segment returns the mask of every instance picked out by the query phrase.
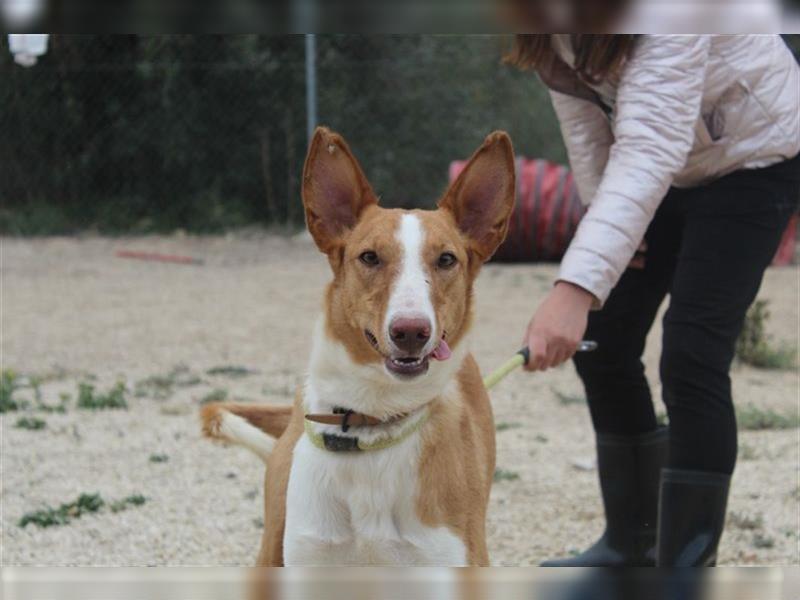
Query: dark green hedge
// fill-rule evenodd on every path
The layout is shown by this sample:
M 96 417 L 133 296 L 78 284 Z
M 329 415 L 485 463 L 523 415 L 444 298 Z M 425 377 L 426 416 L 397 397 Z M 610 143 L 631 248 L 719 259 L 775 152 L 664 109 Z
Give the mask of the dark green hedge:
M 303 36 L 82 36 L 52 35 L 49 52 L 35 67 L 25 69 L 13 63 L 4 38 L 0 52 L 0 232 L 22 234 L 60 233 L 92 228 L 107 232 L 169 231 L 178 228 L 194 231 L 212 231 L 253 224 L 298 226 L 302 221 L 299 193 L 299 177 L 306 146 Z M 385 204 L 396 206 L 431 206 L 445 185 L 449 161 L 467 156 L 493 129 L 508 129 L 520 155 L 566 160 L 557 125 L 546 92 L 533 74 L 517 72 L 499 61 L 510 39 L 490 36 L 323 36 L 318 36 L 319 120 L 346 135 Z M 797 51 L 799 36 L 786 36 Z
M 0 228 L 5 232 L 28 234 L 66 232 L 93 227 L 108 232 L 189 230 L 210 231 L 250 224 L 300 225 L 299 176 L 306 147 L 304 49 L 303 36 L 56 36 L 51 37 L 50 51 L 34 68 L 15 66 L 6 47 L 0 48 L 0 107 Z M 493 37 L 353 36 L 318 36 L 319 120 L 345 134 L 385 203 L 397 206 L 430 206 L 445 185 L 449 161 L 468 155 L 492 129 L 509 129 L 521 153 L 564 160 L 563 148 L 546 94 L 534 76 L 518 72 L 499 63 L 507 39 Z

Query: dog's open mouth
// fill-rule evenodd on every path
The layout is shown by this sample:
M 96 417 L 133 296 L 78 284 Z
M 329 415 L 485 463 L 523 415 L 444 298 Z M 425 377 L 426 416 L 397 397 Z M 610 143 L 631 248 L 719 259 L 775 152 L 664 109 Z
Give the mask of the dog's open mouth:
M 415 377 L 426 373 L 429 367 L 429 356 L 421 357 L 386 357 L 385 362 L 386 368 L 393 374 L 405 377 Z
M 445 339 L 447 333 L 445 332 L 436 348 L 428 354 L 423 356 L 384 356 L 385 365 L 388 370 L 395 375 L 405 378 L 412 378 L 425 374 L 429 367 L 429 362 L 431 358 L 442 361 L 449 359 L 451 355 L 451 351 Z M 377 337 L 368 330 L 365 330 L 365 336 L 372 346 L 380 353 Z

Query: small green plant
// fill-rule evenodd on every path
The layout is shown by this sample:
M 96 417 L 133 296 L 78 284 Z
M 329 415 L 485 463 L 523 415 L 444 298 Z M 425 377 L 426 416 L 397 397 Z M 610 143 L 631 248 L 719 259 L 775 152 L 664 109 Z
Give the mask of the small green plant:
M 18 525 L 23 528 L 32 523 L 43 528 L 54 526 L 68 524 L 72 519 L 81 517 L 84 513 L 93 513 L 97 512 L 104 506 L 104 502 L 99 494 L 81 494 L 76 501 L 68 503 L 62 504 L 57 508 L 53 508 L 49 507 L 44 509 L 27 513 L 19 520 Z
M 551 390 L 560 404 L 565 406 L 572 405 L 582 405 L 586 404 L 586 400 L 585 396 L 572 394 L 564 393 L 553 387 L 552 386 Z
M 59 404 L 47 404 L 40 398 L 35 406 L 36 410 L 47 413 L 54 413 L 65 414 L 67 411 L 67 407 L 72 397 L 69 393 L 59 393 Z
M 57 405 L 53 405 L 42 402 L 36 405 L 36 410 L 47 413 L 52 413 L 65 414 L 67 411 L 67 404 L 63 402 Z
M 233 378 L 239 378 L 257 374 L 257 371 L 248 368 L 243 366 L 231 365 L 225 365 L 221 366 L 216 366 L 211 368 L 206 371 L 207 375 L 217 376 L 221 376 Z
M 765 535 L 760 533 L 756 533 L 753 538 L 753 547 L 761 549 L 772 549 L 775 545 L 775 541 L 773 537 Z
M 34 417 L 22 417 L 16 421 L 15 426 L 16 428 L 30 430 L 34 431 L 44 429 L 46 426 L 46 422 L 42 419 Z
M 797 350 L 784 345 L 780 347 L 772 347 L 770 336 L 766 332 L 766 324 L 771 315 L 768 308 L 769 300 L 756 300 L 747 312 L 741 333 L 736 343 L 736 356 L 741 362 L 758 368 L 787 370 L 795 368 L 797 363 Z
M 83 493 L 75 501 L 61 504 L 58 508 L 48 507 L 44 509 L 27 513 L 18 521 L 18 525 L 23 528 L 30 524 L 43 528 L 68 524 L 71 520 L 79 518 L 85 514 L 100 512 L 107 504 L 98 493 L 88 494 Z M 146 502 L 146 498 L 140 494 L 135 494 L 123 499 L 111 502 L 108 506 L 113 514 L 134 506 L 141 506 Z
M 739 429 L 743 431 L 755 431 L 792 429 L 800 427 L 800 419 L 797 414 L 781 414 L 769 409 L 761 409 L 752 405 L 748 405 L 736 410 L 736 416 Z
M 171 416 L 180 416 L 188 414 L 192 412 L 192 410 L 189 406 L 181 405 L 165 405 L 159 408 L 159 412 L 164 415 Z
M 763 528 L 764 523 L 763 516 L 759 514 L 755 515 L 750 515 L 732 511 L 728 516 L 728 524 L 733 527 L 743 530 L 759 530 Z
M 120 500 L 115 501 L 110 504 L 110 508 L 113 513 L 117 513 L 123 511 L 132 506 L 141 506 L 146 502 L 146 498 L 140 494 L 132 495 Z
M 127 402 L 125 397 L 126 391 L 124 382 L 118 382 L 105 393 L 99 393 L 95 391 L 95 386 L 85 382 L 78 383 L 78 397 L 77 404 L 79 408 L 90 410 L 119 409 L 127 409 Z
M 497 468 L 494 472 L 493 479 L 495 482 L 519 480 L 519 474 L 513 471 Z
M 157 399 L 168 399 L 174 392 L 176 387 L 187 387 L 196 385 L 202 382 L 198 376 L 192 373 L 188 367 L 184 365 L 177 365 L 171 369 L 168 373 L 155 375 L 146 378 L 137 382 L 134 387 L 134 395 L 137 397 L 151 397 Z
M 152 397 L 158 399 L 165 399 L 171 397 L 173 390 L 173 381 L 168 376 L 162 375 L 155 375 L 137 382 L 134 387 L 134 395 L 137 397 Z
M 34 399 L 38 405 L 42 403 L 42 397 L 41 386 L 44 380 L 43 377 L 33 375 L 28 377 L 28 383 L 29 387 L 33 390 L 34 395 Z
M 152 454 L 149 458 L 149 462 L 154 463 L 163 463 L 168 462 L 169 458 L 168 455 L 164 454 Z
M 746 444 L 740 444 L 739 449 L 738 455 L 741 460 L 746 461 L 754 460 L 758 458 L 758 454 L 753 446 Z
M 500 432 L 508 430 L 522 427 L 521 423 L 498 422 L 495 427 L 496 431 Z
M 226 400 L 228 396 L 227 390 L 219 388 L 216 388 L 201 398 L 200 401 L 201 404 L 205 404 L 215 402 L 222 402 Z
M 19 410 L 20 406 L 18 402 L 13 397 L 14 392 L 17 387 L 17 377 L 15 372 L 10 369 L 4 369 L 0 374 L 0 413 Z

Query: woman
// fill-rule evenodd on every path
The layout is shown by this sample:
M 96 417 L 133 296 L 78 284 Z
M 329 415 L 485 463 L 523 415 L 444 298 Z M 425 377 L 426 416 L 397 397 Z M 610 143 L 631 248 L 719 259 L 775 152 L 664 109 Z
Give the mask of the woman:
M 586 391 L 597 443 L 598 467 L 607 528 L 598 542 L 578 557 L 544 563 L 553 566 L 661 565 L 665 566 L 713 565 L 724 523 L 729 484 L 736 460 L 737 435 L 729 372 L 742 323 L 800 195 L 800 69 L 780 36 L 518 35 L 511 61 L 535 69 L 550 89 L 580 194 L 589 207 L 561 263 L 557 282 L 533 315 L 524 340 L 531 349 L 530 370 L 545 370 L 572 358 Z M 671 298 L 664 318 L 660 373 L 670 430 L 659 429 L 641 359 L 647 333 L 666 294 Z M 577 344 L 584 336 L 600 344 L 596 352 L 575 355 Z

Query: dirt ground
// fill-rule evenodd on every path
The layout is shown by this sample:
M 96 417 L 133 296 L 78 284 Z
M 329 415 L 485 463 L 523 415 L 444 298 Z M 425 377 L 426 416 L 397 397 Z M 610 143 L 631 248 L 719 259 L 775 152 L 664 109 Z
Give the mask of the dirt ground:
M 200 438 L 197 415 L 202 399 L 224 397 L 275 403 L 287 402 L 305 367 L 312 327 L 328 275 L 328 264 L 305 236 L 286 238 L 256 233 L 214 237 L 2 239 L 2 366 L 18 374 L 14 399 L 29 405 L 2 415 L 2 563 L 18 565 L 249 565 L 255 559 L 261 528 L 262 465 L 243 449 L 217 447 Z M 593 461 L 593 436 L 580 385 L 571 365 L 543 374 L 514 373 L 492 392 L 498 430 L 497 465 L 510 477 L 494 484 L 488 522 L 490 554 L 494 565 L 534 565 L 546 558 L 579 550 L 601 533 L 602 513 Z M 798 564 L 800 519 L 800 439 L 796 428 L 743 432 L 729 507 L 729 523 L 720 548 L 721 564 Z M 471 343 L 480 366 L 488 372 L 517 349 L 529 314 L 552 283 L 554 265 L 486 266 L 477 283 L 477 319 Z M 738 405 L 752 405 L 796 418 L 800 396 L 798 373 L 736 366 L 732 377 Z M 778 342 L 798 343 L 798 272 L 795 267 L 769 270 L 759 297 L 771 300 L 770 331 Z M 17 525 L 24 513 L 75 500 L 81 493 L 99 493 L 108 504 L 99 511 L 50 528 Z M 84 410 L 76 407 L 78 382 L 89 382 L 103 393 L 118 381 L 126 382 L 128 410 Z M 192 266 L 144 262 L 115 257 L 119 249 L 170 252 L 200 257 L 205 264 Z M 646 365 L 656 394 L 660 326 L 653 328 Z M 108 503 L 139 493 L 146 503 L 114 513 Z M 15 426 L 22 416 L 44 419 L 45 428 L 31 431 Z M 41 409 L 64 402 L 64 414 Z

